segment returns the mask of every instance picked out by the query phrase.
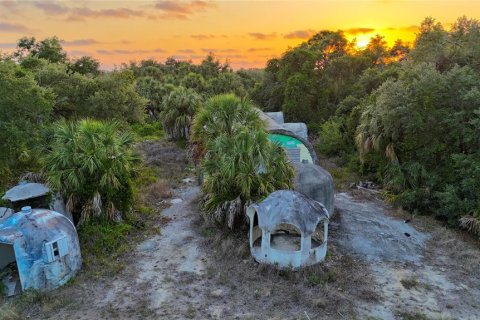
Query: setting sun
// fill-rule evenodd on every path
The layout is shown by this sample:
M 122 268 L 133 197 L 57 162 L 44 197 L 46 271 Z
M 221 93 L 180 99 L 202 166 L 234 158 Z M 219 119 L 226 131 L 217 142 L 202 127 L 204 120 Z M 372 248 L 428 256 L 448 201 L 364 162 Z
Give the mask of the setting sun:
M 373 35 L 382 34 L 390 45 L 400 38 L 407 42 L 413 42 L 419 23 L 427 16 L 433 16 L 446 25 L 467 12 L 471 15 L 480 14 L 480 2 L 441 1 L 441 5 L 431 6 L 429 1 L 411 1 L 407 7 L 402 1 L 230 1 L 126 1 L 89 1 L 78 3 L 70 1 L 0 1 L 0 52 L 12 52 L 19 38 L 28 35 L 40 39 L 54 35 L 59 37 L 69 55 L 75 57 L 90 55 L 99 59 L 104 69 L 111 69 L 125 62 L 150 58 L 163 60 L 169 57 L 198 62 L 210 51 L 223 61 L 228 60 L 234 68 L 263 67 L 268 59 L 279 55 L 288 48 L 296 46 L 321 30 L 343 30 L 349 41 L 356 37 L 358 48 L 364 48 Z M 375 21 L 375 27 L 371 28 L 371 21 Z

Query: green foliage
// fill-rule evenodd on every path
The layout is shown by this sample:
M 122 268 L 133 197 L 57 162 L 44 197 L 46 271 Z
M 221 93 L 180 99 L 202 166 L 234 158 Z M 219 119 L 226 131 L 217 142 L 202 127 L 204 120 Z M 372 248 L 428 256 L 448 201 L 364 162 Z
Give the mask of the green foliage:
M 270 142 L 261 120 L 253 104 L 249 100 L 239 98 L 230 93 L 210 98 L 199 111 L 194 120 L 192 140 L 201 150 L 196 155 L 203 160 L 202 165 L 205 176 L 203 187 L 205 198 L 204 207 L 207 218 L 232 228 L 238 225 L 247 204 L 266 196 L 274 190 L 291 188 L 293 181 L 293 169 L 287 160 L 285 153 L 281 147 Z
M 251 96 L 267 111 L 283 110 L 288 121 L 306 121 L 310 132 L 318 136 L 317 149 L 325 155 L 340 157 L 340 162 L 372 179 L 382 182 L 390 199 L 411 212 L 431 213 L 453 225 L 460 224 L 473 232 L 480 229 L 480 192 L 479 179 L 480 156 L 479 152 L 480 112 L 480 68 L 478 62 L 480 58 L 480 21 L 461 16 L 448 31 L 432 18 L 424 19 L 412 49 L 399 39 L 390 48 L 381 36 L 373 37 L 364 49 L 356 49 L 354 43 L 349 43 L 341 32 L 322 31 L 298 46 L 287 51 L 278 59 L 271 59 L 267 64 L 262 82 L 255 86 Z
M 322 153 L 329 156 L 342 154 L 344 152 L 348 151 L 347 137 L 344 131 L 342 120 L 342 118 L 331 118 L 331 119 L 323 123 L 320 130 L 319 135 L 320 138 L 317 144 L 318 150 Z
M 224 72 L 215 77 L 211 78 L 207 81 L 206 86 L 206 91 L 211 95 L 216 95 L 224 93 L 233 93 L 237 95 L 242 97 L 246 95 L 246 92 L 241 79 L 236 73 L 230 72 Z
M 10 182 L 20 173 L 25 170 L 34 170 L 36 166 L 35 146 L 39 143 L 41 127 L 48 121 L 52 110 L 54 97 L 51 91 L 39 87 L 31 74 L 12 62 L 6 61 L 0 61 L 0 150 L 0 185 Z
M 189 137 L 190 133 L 190 127 L 201 100 L 200 96 L 191 89 L 187 89 L 182 87 L 178 87 L 167 96 L 165 98 L 163 102 L 163 109 L 160 115 L 163 125 L 164 130 L 168 133 L 171 138 L 176 139 L 185 139 Z
M 192 129 L 192 140 L 197 143 L 206 143 L 222 134 L 233 135 L 245 127 L 257 129 L 264 128 L 264 123 L 260 119 L 253 103 L 247 99 L 243 99 L 239 98 L 233 94 L 225 94 L 212 97 L 203 104 L 195 117 Z
M 164 134 L 162 126 L 160 122 L 158 121 L 148 121 L 144 123 L 139 123 L 133 124 L 131 127 L 133 132 L 137 137 L 136 141 L 137 140 L 158 140 L 162 138 Z
M 284 102 L 282 108 L 283 111 L 287 120 L 291 120 L 294 119 L 299 121 L 306 122 L 313 116 L 317 120 L 319 120 L 320 114 L 311 110 L 314 97 L 311 91 L 312 83 L 311 78 L 306 75 L 300 73 L 296 73 L 288 78 L 284 93 Z
M 173 86 L 165 85 L 160 81 L 150 76 L 143 77 L 137 78 L 136 85 L 136 89 L 139 94 L 143 97 L 148 100 L 146 108 L 152 116 L 157 116 L 162 109 L 162 104 L 163 98 L 167 93 L 169 91 L 173 89 Z
M 56 116 L 68 119 L 83 118 L 88 117 L 98 119 L 120 119 L 131 123 L 144 121 L 144 106 L 148 103 L 135 91 L 135 80 L 131 71 L 116 71 L 99 75 L 98 77 L 92 77 L 92 74 L 84 75 L 79 72 L 71 74 L 68 66 L 60 64 L 47 64 L 36 72 L 35 78 L 40 86 L 51 89 L 56 95 L 54 111 Z
M 68 70 L 66 65 L 46 64 L 36 70 L 35 74 L 35 78 L 38 84 L 42 87 L 50 89 L 55 95 L 55 101 L 54 112 L 56 116 L 68 119 L 91 115 L 89 111 L 89 105 L 88 100 L 95 92 L 96 85 L 94 79 L 88 77 L 78 73 L 72 75 L 68 74 Z
M 135 79 L 133 73 L 127 69 L 120 71 L 114 71 L 110 73 L 101 75 L 95 80 L 95 93 L 88 98 L 86 112 L 87 116 L 99 119 L 122 119 L 131 123 L 143 121 L 145 115 L 144 108 L 147 103 L 147 101 L 139 96 L 135 89 Z
M 204 91 L 206 86 L 205 81 L 202 75 L 197 73 L 191 72 L 190 71 L 181 81 L 181 85 L 186 88 L 188 89 L 192 89 L 199 93 Z
M 126 252 L 125 248 L 128 242 L 127 238 L 133 227 L 126 223 L 113 223 L 103 220 L 94 219 L 84 224 L 79 231 L 79 235 L 82 251 L 84 251 L 96 258 L 107 257 L 111 256 L 113 254 L 118 255 Z
M 371 105 L 367 106 L 363 114 L 358 128 L 357 143 L 362 153 L 373 152 L 384 153 L 391 163 L 385 167 L 384 181 L 391 190 L 399 193 L 397 200 L 401 205 L 410 210 L 418 210 L 422 212 L 433 212 L 451 223 L 457 223 L 460 216 L 478 208 L 479 184 L 473 181 L 477 175 L 479 139 L 477 133 L 480 128 L 477 121 L 480 104 L 478 84 L 480 80 L 480 75 L 468 67 L 455 67 L 442 73 L 432 64 L 419 63 L 412 65 L 405 65 L 398 80 L 388 80 L 374 93 Z
M 82 56 L 84 57 L 79 58 L 72 62 L 68 63 L 68 69 L 70 73 L 79 73 L 85 75 L 95 75 L 93 76 L 100 74 L 100 72 L 99 68 L 100 64 L 99 61 L 91 57 L 87 56 Z
M 132 163 L 134 159 L 130 147 L 133 140 L 131 134 L 119 132 L 117 122 L 104 122 L 92 120 L 82 120 L 75 123 L 61 123 L 56 126 L 50 152 L 45 157 L 44 162 L 50 185 L 61 193 L 67 201 L 67 207 L 73 214 L 75 220 L 81 224 L 87 221 L 92 217 L 101 217 L 105 219 L 114 220 L 119 211 L 126 212 L 130 208 L 132 194 L 131 177 Z
M 15 56 L 21 59 L 27 57 L 31 57 L 35 58 L 44 59 L 52 63 L 62 63 L 66 62 L 67 55 L 63 50 L 60 40 L 56 37 L 52 37 L 44 39 L 45 40 L 38 41 L 33 37 L 29 38 L 25 37 L 20 39 L 17 43 L 17 51 L 15 52 Z
M 207 143 L 207 151 L 203 166 L 205 173 L 205 178 L 203 189 L 207 199 L 204 206 L 208 218 L 227 225 L 232 228 L 238 223 L 238 219 L 244 212 L 245 206 L 253 201 L 261 199 L 277 189 L 291 189 L 294 174 L 293 169 L 289 163 L 283 150 L 279 145 L 270 142 L 267 133 L 263 130 L 244 128 L 231 135 L 223 134 Z

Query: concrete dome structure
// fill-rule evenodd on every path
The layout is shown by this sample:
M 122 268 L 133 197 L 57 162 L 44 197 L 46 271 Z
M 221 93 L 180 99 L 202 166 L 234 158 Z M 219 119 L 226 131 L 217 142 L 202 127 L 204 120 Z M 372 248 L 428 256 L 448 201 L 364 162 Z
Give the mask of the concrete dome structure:
M 327 244 L 329 213 L 324 205 L 298 192 L 289 190 L 280 190 L 272 193 L 263 201 L 248 207 L 247 213 L 250 223 L 249 237 L 251 253 L 258 262 L 274 264 L 283 267 L 297 268 L 317 263 L 324 260 L 327 252 Z
M 8 266 L 16 266 L 18 279 L 14 278 L 9 280 L 3 279 L 9 293 L 8 295 L 12 295 L 24 290 L 31 289 L 42 291 L 48 291 L 56 288 L 64 284 L 75 275 L 81 267 L 81 257 L 78 236 L 74 225 L 68 218 L 57 212 L 44 209 L 32 209 L 28 207 L 23 207 L 21 212 L 16 213 L 0 222 L 0 270 Z

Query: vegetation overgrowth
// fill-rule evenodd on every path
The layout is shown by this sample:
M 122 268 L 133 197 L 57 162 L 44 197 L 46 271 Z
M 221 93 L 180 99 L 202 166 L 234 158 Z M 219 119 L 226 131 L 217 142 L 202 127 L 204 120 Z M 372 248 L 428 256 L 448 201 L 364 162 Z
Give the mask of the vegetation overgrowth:
M 406 44 L 399 40 L 390 48 L 381 36 L 374 37 L 365 48 L 359 49 L 340 32 L 322 31 L 300 45 L 287 51 L 280 57 L 268 61 L 263 81 L 255 87 L 251 97 L 268 111 L 284 111 L 288 121 L 306 121 L 320 153 L 340 158 L 340 164 L 381 184 L 389 195 L 391 201 L 413 213 L 432 214 L 453 226 L 463 226 L 474 232 L 480 230 L 480 127 L 480 69 L 478 63 L 480 56 L 480 21 L 461 17 L 448 30 L 431 18 L 424 19 L 413 45 Z
M 112 71 L 100 71 L 98 61 L 91 57 L 71 59 L 62 48 L 60 39 L 54 37 L 38 40 L 26 37 L 19 40 L 15 53 L 0 57 L 0 145 L 4 151 L 0 156 L 0 189 L 4 190 L 16 182 L 22 173 L 44 171 L 52 187 L 61 190 L 79 222 L 95 215 L 110 219 L 127 214 L 132 208 L 135 189 L 132 146 L 135 141 L 161 138 L 165 134 L 185 147 L 188 138 L 193 145 L 195 159 L 201 164 L 205 174 L 206 211 L 223 217 L 231 227 L 234 219 L 218 212 L 241 212 L 240 208 L 278 188 L 291 187 L 292 171 L 283 153 L 266 139 L 264 128 L 256 115 L 255 105 L 266 111 L 284 111 L 287 121 L 302 121 L 306 123 L 319 151 L 325 155 L 338 157 L 341 165 L 382 185 L 393 202 L 414 213 L 432 214 L 453 226 L 461 226 L 478 233 L 480 222 L 480 96 L 479 92 L 480 22 L 461 16 L 449 31 L 432 18 L 425 19 L 412 46 L 399 40 L 390 47 L 381 36 L 373 37 L 365 48 L 358 48 L 340 32 L 321 31 L 302 44 L 286 51 L 281 57 L 269 60 L 265 70 L 233 70 L 210 54 L 200 64 L 168 58 L 163 64 L 152 59 L 125 64 Z
M 192 140 L 196 149 L 201 151 L 194 152 L 200 158 L 204 172 L 203 190 L 205 194 L 204 208 L 207 218 L 232 228 L 239 225 L 244 221 L 246 207 L 254 201 L 261 199 L 277 189 L 292 189 L 294 172 L 285 154 L 280 146 L 270 141 L 263 122 L 260 118 L 257 110 L 252 102 L 246 99 L 241 99 L 231 94 L 211 97 L 200 110 L 194 120 Z

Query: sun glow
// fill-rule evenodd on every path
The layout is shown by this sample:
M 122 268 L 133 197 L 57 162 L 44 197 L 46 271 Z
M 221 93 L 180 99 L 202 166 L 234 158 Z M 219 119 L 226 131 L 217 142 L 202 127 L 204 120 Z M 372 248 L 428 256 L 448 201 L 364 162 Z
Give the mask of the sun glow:
M 366 48 L 370 41 L 373 36 L 374 38 L 375 34 L 373 33 L 368 33 L 366 34 L 359 34 L 349 37 L 347 34 L 347 39 L 355 43 L 355 46 L 360 49 L 362 49 Z
M 390 47 L 398 39 L 412 43 L 422 20 L 429 15 L 444 23 L 452 22 L 467 12 L 471 17 L 480 17 L 480 1 L 438 1 L 439 5 L 433 6 L 427 0 L 403 1 L 359 0 L 351 1 L 317 0 L 303 1 L 281 0 L 256 1 L 184 0 L 178 1 L 156 0 L 123 1 L 113 0 L 94 0 L 80 1 L 81 5 L 71 1 L 45 1 L 49 4 L 44 6 L 43 1 L 0 0 L 0 55 L 15 50 L 17 40 L 24 36 L 34 36 L 40 40 L 54 35 L 64 40 L 63 47 L 71 57 L 92 56 L 99 60 L 105 69 L 111 69 L 125 62 L 152 58 L 162 61 L 173 56 L 180 60 L 191 60 L 198 63 L 211 51 L 222 61 L 228 60 L 234 68 L 264 67 L 268 59 L 279 56 L 289 48 L 297 46 L 321 30 L 343 30 L 348 41 L 356 40 L 355 48 L 364 49 L 375 34 L 381 34 Z

